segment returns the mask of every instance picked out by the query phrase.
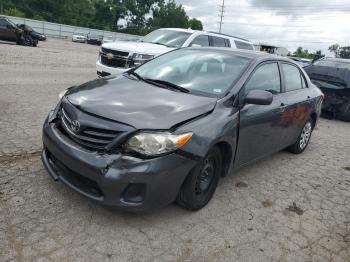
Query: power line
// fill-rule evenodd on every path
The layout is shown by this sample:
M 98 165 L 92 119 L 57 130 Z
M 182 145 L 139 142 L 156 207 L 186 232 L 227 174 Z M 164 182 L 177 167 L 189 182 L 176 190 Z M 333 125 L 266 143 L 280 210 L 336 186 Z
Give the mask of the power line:
M 220 19 L 219 26 L 219 31 L 221 34 L 222 28 L 223 20 L 225 8 L 225 0 L 222 0 L 222 5 L 219 5 L 220 9 L 219 14 Z

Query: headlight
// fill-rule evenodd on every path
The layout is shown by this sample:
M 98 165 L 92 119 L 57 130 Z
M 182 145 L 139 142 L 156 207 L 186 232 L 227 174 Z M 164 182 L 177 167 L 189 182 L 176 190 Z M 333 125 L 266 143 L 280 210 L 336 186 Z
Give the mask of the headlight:
M 189 141 L 193 134 L 194 133 L 188 133 L 177 135 L 165 132 L 163 133 L 154 133 L 142 132 L 135 135 L 129 139 L 125 145 L 127 150 L 132 151 L 148 156 L 154 156 L 159 155 L 170 152 L 182 147 Z
M 65 90 L 61 92 L 60 92 L 58 96 L 59 96 L 59 100 L 61 100 L 68 90 L 67 88 L 66 90 Z
M 153 56 L 155 55 L 150 55 L 134 53 L 132 57 L 133 62 L 133 66 L 138 66 L 155 57 Z

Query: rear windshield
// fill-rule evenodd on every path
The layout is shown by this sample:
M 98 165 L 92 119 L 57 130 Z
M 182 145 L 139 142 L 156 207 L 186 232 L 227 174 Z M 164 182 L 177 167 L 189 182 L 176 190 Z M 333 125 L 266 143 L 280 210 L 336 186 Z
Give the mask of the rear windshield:
M 166 81 L 190 90 L 191 93 L 213 97 L 222 97 L 240 77 L 249 64 L 251 60 L 245 57 L 237 55 L 231 52 L 227 51 L 187 49 L 181 49 L 166 54 L 154 59 L 135 70 L 135 72 L 145 79 L 153 79 Z

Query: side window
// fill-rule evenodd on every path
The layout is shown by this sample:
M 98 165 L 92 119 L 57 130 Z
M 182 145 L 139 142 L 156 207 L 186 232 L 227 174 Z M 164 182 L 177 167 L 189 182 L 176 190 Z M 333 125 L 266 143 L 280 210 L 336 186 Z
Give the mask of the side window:
M 263 90 L 271 92 L 273 94 L 277 94 L 281 92 L 281 85 L 280 74 L 278 66 L 278 64 L 274 62 L 275 63 L 270 63 L 264 64 L 257 69 L 253 74 L 251 78 L 248 81 L 245 86 L 245 91 L 246 93 L 251 90 Z
M 210 46 L 209 45 L 209 37 L 206 35 L 201 35 L 197 36 L 191 43 L 190 46 L 194 45 L 198 45 L 204 47 Z
M 237 48 L 239 49 L 254 50 L 254 49 L 253 45 L 240 41 L 236 40 L 234 41 Z
M 0 18 L 0 27 L 6 27 L 8 23 L 7 22 L 4 18 Z
M 295 90 L 302 89 L 303 87 L 302 77 L 298 68 L 295 66 L 288 64 L 283 63 L 282 66 L 284 77 L 286 92 Z
M 226 47 L 226 39 L 224 38 L 212 36 L 211 38 L 212 40 L 212 46 L 217 47 Z

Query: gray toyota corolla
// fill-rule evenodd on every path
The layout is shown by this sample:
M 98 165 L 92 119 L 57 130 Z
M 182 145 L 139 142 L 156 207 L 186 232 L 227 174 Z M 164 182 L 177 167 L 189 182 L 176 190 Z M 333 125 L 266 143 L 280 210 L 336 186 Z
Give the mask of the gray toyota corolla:
M 42 158 L 45 168 L 54 180 L 59 181 L 88 198 L 105 205 L 118 207 L 133 211 L 143 211 L 159 208 L 175 201 L 186 209 L 197 210 L 205 206 L 214 194 L 219 178 L 242 166 L 286 148 L 293 153 L 302 153 L 307 146 L 320 113 L 323 95 L 319 89 L 312 84 L 302 68 L 289 59 L 256 52 L 209 48 L 188 48 L 167 53 L 121 75 L 99 79 L 67 89 L 61 96 L 59 103 L 49 114 L 43 126 L 43 151 Z

